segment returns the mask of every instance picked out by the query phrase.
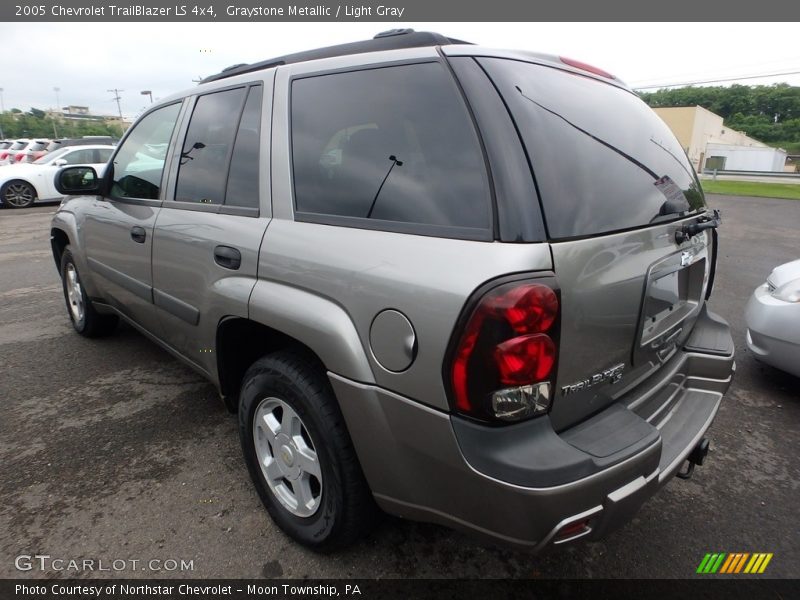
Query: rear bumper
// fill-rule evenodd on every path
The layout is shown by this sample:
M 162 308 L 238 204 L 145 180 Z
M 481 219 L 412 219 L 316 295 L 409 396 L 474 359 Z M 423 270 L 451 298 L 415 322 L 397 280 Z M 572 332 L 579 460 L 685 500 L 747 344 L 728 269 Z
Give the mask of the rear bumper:
M 649 382 L 577 427 L 555 434 L 546 416 L 516 426 L 517 436 L 508 429 L 478 427 L 374 386 L 362 385 L 334 375 L 330 376 L 366 476 L 377 502 L 388 512 L 408 518 L 439 523 L 511 545 L 535 549 L 580 538 L 598 538 L 628 521 L 645 501 L 675 473 L 706 432 L 731 381 L 734 369 L 733 345 L 726 322 L 713 315 L 704 315 L 714 335 L 692 336 L 688 345 L 658 371 L 656 381 Z M 572 537 L 556 540 L 556 534 L 567 524 L 587 520 L 588 526 Z

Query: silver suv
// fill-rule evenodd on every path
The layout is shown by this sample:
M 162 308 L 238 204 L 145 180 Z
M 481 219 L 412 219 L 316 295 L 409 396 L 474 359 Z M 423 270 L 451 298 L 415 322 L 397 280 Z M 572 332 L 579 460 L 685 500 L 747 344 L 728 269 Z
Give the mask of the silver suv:
M 56 178 L 65 199 L 52 221 L 52 247 L 73 325 L 82 336 L 107 334 L 121 317 L 211 380 L 238 417 L 242 448 L 253 482 L 273 520 L 293 539 L 319 550 L 335 549 L 355 539 L 380 511 L 461 529 L 493 540 L 533 549 L 601 536 L 630 519 L 642 503 L 677 472 L 686 478 L 708 451 L 705 435 L 735 370 L 729 325 L 707 308 L 716 262 L 718 215 L 711 213 L 685 153 L 663 122 L 618 79 L 589 65 L 553 56 L 486 49 L 434 34 L 395 30 L 369 40 L 233 67 L 165 100 L 140 117 L 121 142 L 102 179 L 89 167 L 64 168 Z

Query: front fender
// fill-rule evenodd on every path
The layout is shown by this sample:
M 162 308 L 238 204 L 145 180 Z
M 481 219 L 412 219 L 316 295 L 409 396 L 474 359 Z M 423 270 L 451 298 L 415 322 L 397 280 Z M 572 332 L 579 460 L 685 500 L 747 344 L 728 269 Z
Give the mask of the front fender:
M 79 233 L 79 226 L 75 211 L 70 209 L 73 204 L 79 202 L 80 198 L 70 199 L 63 204 L 55 214 L 51 222 L 51 246 L 57 270 L 60 274 L 61 263 L 60 265 L 61 253 L 55 238 L 56 230 L 66 235 L 72 254 L 81 276 L 82 284 L 90 298 L 100 296 L 92 276 L 92 271 L 89 267 L 82 241 L 82 237 Z

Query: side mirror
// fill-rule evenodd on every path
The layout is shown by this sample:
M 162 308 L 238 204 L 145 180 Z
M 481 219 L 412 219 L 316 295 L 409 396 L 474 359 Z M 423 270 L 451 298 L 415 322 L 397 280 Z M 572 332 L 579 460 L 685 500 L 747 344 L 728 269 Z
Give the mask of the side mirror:
M 63 168 L 57 172 L 54 183 L 57 190 L 60 194 L 67 195 L 100 195 L 101 181 L 94 168 L 85 166 L 71 167 Z
M 67 161 L 64 159 L 58 159 L 53 162 L 54 165 L 59 167 L 63 166 L 67 164 Z

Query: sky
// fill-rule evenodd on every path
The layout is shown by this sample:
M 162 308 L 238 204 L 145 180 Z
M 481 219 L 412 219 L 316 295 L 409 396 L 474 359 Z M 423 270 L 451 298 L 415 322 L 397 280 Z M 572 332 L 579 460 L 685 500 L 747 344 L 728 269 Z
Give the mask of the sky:
M 232 64 L 253 62 L 301 50 L 370 38 L 376 33 L 396 27 L 410 27 L 420 31 L 434 31 L 485 46 L 536 51 L 569 57 L 600 67 L 634 87 L 691 82 L 794 71 L 799 73 L 768 78 L 739 80 L 745 84 L 768 84 L 783 81 L 800 86 L 800 47 L 797 43 L 797 23 L 373 23 L 241 23 L 0 23 L 0 34 L 5 52 L 0 74 L 3 109 L 47 109 L 70 105 L 88 106 L 93 114 L 118 114 L 113 89 L 120 90 L 122 115 L 131 119 L 143 111 L 151 100 L 139 92 L 150 89 L 155 100 L 194 86 L 193 80 L 219 72 Z

